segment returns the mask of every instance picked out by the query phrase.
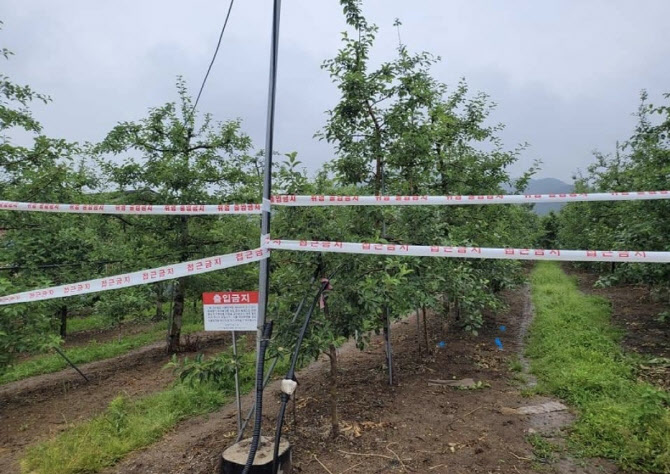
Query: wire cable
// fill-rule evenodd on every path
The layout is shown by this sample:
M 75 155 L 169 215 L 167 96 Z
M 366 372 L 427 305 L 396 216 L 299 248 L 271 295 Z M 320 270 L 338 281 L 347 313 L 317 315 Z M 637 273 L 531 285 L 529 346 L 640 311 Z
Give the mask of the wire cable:
M 191 111 L 191 118 L 195 111 L 198 104 L 206 83 L 216 58 L 222 41 L 223 35 L 227 26 L 230 16 L 234 2 L 234 0 L 231 0 L 224 23 L 219 36 L 217 45 L 210 63 L 201 85 L 197 96 Z

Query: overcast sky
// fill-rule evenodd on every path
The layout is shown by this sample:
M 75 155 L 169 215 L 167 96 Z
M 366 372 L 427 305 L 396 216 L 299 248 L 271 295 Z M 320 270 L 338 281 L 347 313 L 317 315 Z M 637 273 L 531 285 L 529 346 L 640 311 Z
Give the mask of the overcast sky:
M 368 20 L 381 26 L 374 54 L 377 61 L 393 58 L 398 33 L 392 25 L 395 17 L 402 19 L 402 39 L 411 51 L 426 50 L 443 58 L 433 70 L 436 78 L 452 86 L 463 76 L 474 91 L 487 92 L 498 105 L 491 121 L 507 124 L 502 136 L 508 148 L 525 141 L 532 145 L 512 173 L 516 174 L 538 157 L 544 162 L 540 177 L 554 177 L 569 181 L 574 171 L 590 163 L 592 150 L 611 151 L 616 141 L 630 136 L 641 89 L 647 89 L 653 101 L 660 102 L 662 93 L 670 91 L 670 1 L 664 0 L 553 0 L 481 0 L 366 0 L 363 7 Z M 53 97 L 51 105 L 33 107 L 47 134 L 79 141 L 98 141 L 119 121 L 141 119 L 149 108 L 175 99 L 175 77 L 182 74 L 195 93 L 210 60 L 228 5 L 228 0 L 134 0 L 94 1 L 13 0 L 4 4 L 0 18 L 4 23 L 0 44 L 16 53 L 1 69 L 17 83 L 26 83 Z M 275 149 L 284 152 L 296 150 L 310 171 L 332 157 L 332 149 L 312 137 L 325 121 L 324 111 L 334 106 L 339 95 L 320 63 L 336 53 L 345 26 L 338 1 L 333 0 L 283 0 Z M 264 135 L 272 0 L 237 0 L 216 62 L 200 104 L 200 110 L 212 112 L 217 119 L 242 118 L 244 129 L 261 149 Z

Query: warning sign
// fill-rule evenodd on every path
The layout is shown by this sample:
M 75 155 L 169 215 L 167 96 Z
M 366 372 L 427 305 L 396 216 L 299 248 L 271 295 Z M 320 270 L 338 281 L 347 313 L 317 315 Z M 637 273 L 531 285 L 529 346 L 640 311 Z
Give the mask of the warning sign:
M 251 292 L 215 292 L 203 293 L 204 322 L 206 331 L 254 331 L 257 329 L 258 299 L 258 292 L 253 291 Z

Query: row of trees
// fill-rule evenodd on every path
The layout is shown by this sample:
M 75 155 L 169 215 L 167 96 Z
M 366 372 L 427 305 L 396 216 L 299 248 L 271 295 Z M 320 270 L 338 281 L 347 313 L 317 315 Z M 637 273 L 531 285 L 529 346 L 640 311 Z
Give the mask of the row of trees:
M 599 202 L 569 204 L 557 215 L 550 215 L 545 221 L 547 240 L 563 248 L 585 248 L 661 251 L 670 251 L 670 241 L 667 236 L 670 232 L 670 200 L 657 201 Z M 595 162 L 575 179 L 576 191 L 581 192 L 632 191 L 639 190 L 670 190 L 670 105 L 653 105 L 648 102 L 647 93 L 643 92 L 637 115 L 638 122 L 632 136 L 621 144 L 617 144 L 615 152 L 610 155 L 597 153 Z M 595 268 L 602 274 L 600 284 L 607 285 L 622 282 L 644 283 L 653 286 L 658 295 L 665 301 L 670 302 L 670 267 L 662 264 L 595 264 Z M 665 94 L 665 100 L 670 99 L 670 94 Z
M 148 117 L 137 122 L 121 123 L 112 129 L 101 143 L 80 145 L 46 137 L 28 107 L 31 100 L 50 100 L 27 87 L 14 84 L 9 78 L 2 76 L 0 114 L 2 128 L 0 190 L 4 199 L 33 202 L 62 202 L 160 204 L 257 201 L 260 180 L 257 159 L 250 153 L 251 141 L 240 129 L 239 121 L 215 122 L 210 115 L 196 116 L 184 83 L 178 79 L 179 104 L 171 103 L 150 110 Z M 159 217 L 107 216 L 3 212 L 0 217 L 2 274 L 0 285 L 4 294 L 159 266 L 166 263 L 254 248 L 259 239 L 256 221 L 246 217 Z M 218 275 L 208 275 L 114 292 L 27 305 L 3 307 L 0 316 L 0 346 L 3 362 L 7 363 L 14 353 L 49 348 L 67 335 L 67 314 L 93 310 L 116 322 L 131 314 L 155 308 L 155 319 L 170 318 L 166 345 L 170 351 L 178 350 L 184 306 L 187 298 L 195 300 L 204 288 L 247 288 L 255 284 L 253 268 L 240 267 Z M 31 147 L 14 145 L 9 134 L 18 128 L 33 135 Z M 171 298 L 171 314 L 163 314 L 166 298 Z M 58 324 L 58 334 L 47 329 Z
M 349 30 L 337 55 L 323 64 L 342 95 L 318 135 L 332 144 L 337 155 L 314 177 L 306 175 L 295 153 L 289 153 L 275 171 L 275 192 L 309 194 L 501 194 L 506 189 L 523 189 L 531 172 L 514 181 L 506 171 L 523 149 L 505 150 L 497 135 L 501 125 L 488 125 L 493 106 L 485 94 L 471 94 L 463 81 L 452 90 L 431 76 L 431 67 L 438 59 L 427 53 L 413 54 L 401 43 L 393 60 L 372 68 L 376 27 L 364 20 L 358 0 L 341 0 Z M 15 147 L 8 136 L 3 137 L 0 189 L 4 198 L 22 201 L 156 204 L 260 201 L 262 165 L 239 121 L 220 122 L 195 112 L 183 81 L 177 83 L 180 101 L 151 109 L 145 119 L 116 125 L 101 143 L 81 145 L 46 138 L 28 110 L 29 100 L 43 98 L 4 79 L 2 110 L 3 131 L 17 126 L 34 135 L 33 148 Z M 337 364 L 335 346 L 340 340 L 353 337 L 363 347 L 372 332 L 387 329 L 388 322 L 418 308 L 433 309 L 456 327 L 475 332 L 483 323 L 484 311 L 501 306 L 497 293 L 521 280 L 521 264 L 511 261 L 431 259 L 274 252 L 269 315 L 276 320 L 276 349 L 293 345 L 297 328 L 290 320 L 298 302 L 311 290 L 310 281 L 334 274 L 332 291 L 315 319 L 304 345 L 305 358 L 325 352 L 331 357 L 334 376 Z M 2 212 L 0 225 L 4 230 L 0 252 L 4 275 L 0 280 L 3 293 L 109 275 L 189 259 L 255 248 L 259 240 L 258 219 L 246 217 L 155 217 L 70 215 Z M 360 208 L 282 208 L 273 213 L 273 236 L 299 239 L 417 244 L 531 247 L 542 227 L 528 206 L 469 206 L 462 207 Z M 3 354 L 36 349 L 56 342 L 45 329 L 57 325 L 65 337 L 67 315 L 90 308 L 116 321 L 133 311 L 155 310 L 156 319 L 169 318 L 167 349 L 178 350 L 181 319 L 186 303 L 198 301 L 203 290 L 252 289 L 256 283 L 256 266 L 248 265 L 220 272 L 142 287 L 28 305 L 0 308 L 0 343 Z M 163 313 L 163 302 L 171 300 L 171 313 Z

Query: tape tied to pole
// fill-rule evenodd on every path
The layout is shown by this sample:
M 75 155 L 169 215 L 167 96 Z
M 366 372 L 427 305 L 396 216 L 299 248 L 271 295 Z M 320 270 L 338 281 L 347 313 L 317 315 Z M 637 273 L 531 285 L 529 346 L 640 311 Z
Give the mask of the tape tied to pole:
M 272 212 L 271 208 L 272 206 L 272 202 L 271 200 L 266 198 L 262 198 L 261 209 L 262 212 L 267 212 L 271 213 Z
M 321 293 L 319 300 L 319 305 L 322 310 L 325 308 L 326 292 L 332 290 L 332 285 L 330 284 L 330 280 L 327 278 L 321 278 L 320 282 L 321 282 L 322 285 L 325 285 L 324 289 Z

